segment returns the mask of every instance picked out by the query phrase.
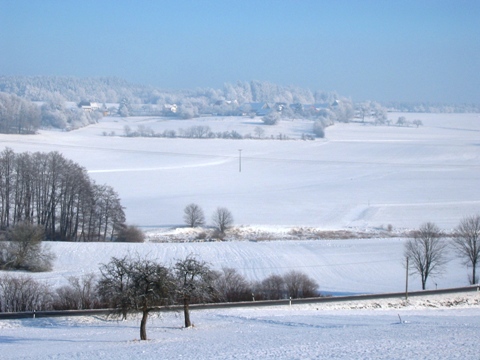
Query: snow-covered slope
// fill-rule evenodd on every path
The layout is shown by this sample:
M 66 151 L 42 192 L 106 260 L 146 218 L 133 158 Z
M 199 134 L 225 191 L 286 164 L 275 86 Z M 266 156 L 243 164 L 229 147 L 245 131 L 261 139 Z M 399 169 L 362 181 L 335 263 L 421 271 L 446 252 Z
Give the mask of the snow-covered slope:
M 193 311 L 191 315 L 195 327 L 182 330 L 182 314 L 164 313 L 160 318 L 152 316 L 146 327 L 149 341 L 139 341 L 139 318 L 120 322 L 116 320 L 97 317 L 9 320 L 0 321 L 1 359 L 159 359 L 268 359 L 433 359 L 456 359 L 469 360 L 478 359 L 480 327 L 479 295 L 475 293 L 464 296 L 451 295 L 443 299 L 423 298 L 424 304 L 414 303 L 394 309 L 386 303 L 365 303 L 361 311 L 355 304 L 345 305 L 341 309 L 323 308 L 317 305 L 286 306 L 265 308 L 231 309 Z M 449 309 L 446 305 L 436 309 L 432 307 L 450 303 L 457 303 L 457 307 Z
M 96 181 L 111 185 L 120 193 L 129 222 L 145 227 L 153 240 L 158 232 L 182 224 L 183 207 L 192 202 L 198 203 L 208 216 L 219 205 L 232 210 L 237 225 L 248 225 L 252 231 L 273 233 L 292 226 L 370 231 L 392 224 L 394 232 L 415 228 L 425 221 L 433 221 L 446 230 L 456 226 L 462 217 L 480 212 L 480 117 L 476 114 L 404 114 L 408 120 L 421 119 L 425 126 L 418 128 L 380 127 L 358 124 L 338 124 L 327 129 L 325 139 L 315 141 L 143 139 L 101 135 L 103 131 L 122 134 L 124 125 L 148 124 L 157 131 L 207 123 L 215 128 L 251 132 L 260 121 L 245 118 L 199 119 L 187 123 L 152 119 L 130 119 L 106 118 L 99 124 L 68 133 L 45 131 L 35 136 L 0 136 L 0 150 L 8 146 L 17 151 L 57 151 L 86 167 Z M 171 313 L 149 322 L 147 329 L 151 342 L 138 342 L 138 319 L 121 322 L 97 318 L 32 319 L 0 322 L 1 359 L 158 358 L 238 359 L 263 358 L 288 359 L 408 359 L 477 359 L 480 351 L 477 339 L 480 334 L 478 296 L 475 292 L 468 300 L 412 300 L 406 308 L 401 300 L 335 305 L 284 308 L 198 311 L 192 315 L 195 328 L 182 331 L 180 315 Z M 250 280 L 257 280 L 274 273 L 282 273 L 292 269 L 304 271 L 319 282 L 321 291 L 331 293 L 397 292 L 404 290 L 403 238 L 321 240 L 247 241 L 220 242 L 179 242 L 134 244 L 90 243 L 49 243 L 57 258 L 52 272 L 32 275 L 55 286 L 65 283 L 68 276 L 97 272 L 99 264 L 108 262 L 111 256 L 137 255 L 151 257 L 168 264 L 193 253 L 218 269 L 224 266 L 235 268 Z M 443 276 L 428 279 L 429 289 L 466 285 L 468 272 L 450 253 L 451 260 Z M 284 134 L 293 137 L 308 131 L 309 122 L 282 122 L 278 127 L 267 128 L 268 135 Z M 420 279 L 411 277 L 410 290 L 419 289 Z M 239 173 L 239 148 L 242 152 L 242 169 Z M 452 304 L 461 305 L 454 309 L 444 309 Z M 390 114 L 394 121 L 402 114 Z M 182 229 L 177 235 L 188 237 Z
M 146 125 L 159 132 L 165 129 L 178 129 L 201 124 L 211 126 L 212 130 L 235 129 L 242 133 L 253 133 L 255 126 L 262 126 L 260 119 L 240 118 L 203 118 L 186 121 L 155 118 L 105 118 L 98 124 L 70 132 L 44 131 L 34 136 L 0 135 L 0 150 L 8 146 L 17 151 L 57 151 L 86 167 L 95 181 L 113 186 L 119 193 L 126 210 L 128 222 L 142 226 L 159 227 L 171 225 L 182 225 L 183 207 L 192 202 L 199 204 L 209 217 L 218 206 L 227 207 L 233 214 L 236 225 L 255 225 L 311 226 L 327 229 L 341 229 L 349 227 L 370 228 L 391 225 L 395 228 L 414 228 L 426 221 L 433 221 L 446 230 L 455 227 L 463 216 L 478 213 L 480 205 L 480 148 L 479 144 L 480 120 L 479 114 L 390 114 L 393 121 L 401 115 L 405 115 L 408 120 L 421 119 L 424 125 L 420 127 L 375 126 L 356 123 L 334 125 L 326 129 L 326 138 L 313 141 L 299 141 L 301 133 L 310 131 L 311 121 L 284 121 L 278 126 L 263 126 L 268 135 L 285 134 L 298 140 L 253 140 L 134 138 L 101 135 L 105 132 L 122 135 L 124 126 Z M 242 167 L 239 172 L 240 148 Z

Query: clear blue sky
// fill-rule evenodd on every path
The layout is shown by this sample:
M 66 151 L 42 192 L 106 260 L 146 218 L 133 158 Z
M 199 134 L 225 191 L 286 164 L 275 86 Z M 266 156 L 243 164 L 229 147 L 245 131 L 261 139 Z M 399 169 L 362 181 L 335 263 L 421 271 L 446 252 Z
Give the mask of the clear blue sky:
M 474 0 L 289 0 L 168 0 L 163 1 L 145 0 L 0 0 L 0 75 L 35 75 L 118 76 L 132 82 L 173 89 L 204 87 L 221 88 L 225 82 L 258 80 L 319 90 L 335 91 L 354 100 L 466 102 L 480 103 L 480 0 Z

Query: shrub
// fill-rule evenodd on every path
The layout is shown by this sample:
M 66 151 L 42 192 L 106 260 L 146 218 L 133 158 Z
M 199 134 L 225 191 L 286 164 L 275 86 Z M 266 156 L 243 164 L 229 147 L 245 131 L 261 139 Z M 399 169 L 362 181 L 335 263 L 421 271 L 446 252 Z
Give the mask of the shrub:
M 35 272 L 50 271 L 52 267 L 52 263 L 55 257 L 48 247 L 43 246 L 42 241 L 44 237 L 44 233 L 43 228 L 26 222 L 16 224 L 13 228 L 9 229 L 6 234 L 6 241 L 0 245 L 0 268 L 6 270 L 12 269 L 19 270 L 23 270 Z
M 126 226 L 121 228 L 118 233 L 116 240 L 118 242 L 124 242 L 143 243 L 145 240 L 145 234 L 141 229 L 134 225 L 128 225 Z

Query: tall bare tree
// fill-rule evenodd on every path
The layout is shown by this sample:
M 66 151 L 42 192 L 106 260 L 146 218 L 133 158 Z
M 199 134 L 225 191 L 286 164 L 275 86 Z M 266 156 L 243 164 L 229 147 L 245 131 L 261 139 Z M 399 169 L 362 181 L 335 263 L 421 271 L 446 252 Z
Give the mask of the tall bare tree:
M 31 154 L 27 153 L 16 154 L 8 148 L 0 153 L 0 229 L 5 230 L 18 223 L 25 222 L 38 225 L 44 228 L 47 240 L 76 241 L 102 241 L 113 240 L 117 232 L 125 222 L 125 215 L 117 193 L 110 187 L 106 185 L 96 185 L 88 176 L 86 169 L 67 159 L 57 152 Z
M 439 228 L 434 223 L 428 222 L 420 226 L 420 228 L 413 233 L 413 238 L 408 240 L 405 244 L 404 254 L 409 260 L 410 274 L 418 274 L 421 278 L 422 290 L 425 290 L 427 280 L 430 275 L 434 275 L 442 273 L 448 260 L 445 255 L 447 244 L 443 241 L 443 236 Z
M 455 246 L 458 256 L 463 259 L 465 264 L 472 267 L 472 274 L 469 280 L 472 285 L 478 283 L 478 277 L 476 273 L 476 269 L 480 258 L 480 215 L 475 215 L 473 216 L 465 217 L 456 228 L 453 241 L 453 245 Z

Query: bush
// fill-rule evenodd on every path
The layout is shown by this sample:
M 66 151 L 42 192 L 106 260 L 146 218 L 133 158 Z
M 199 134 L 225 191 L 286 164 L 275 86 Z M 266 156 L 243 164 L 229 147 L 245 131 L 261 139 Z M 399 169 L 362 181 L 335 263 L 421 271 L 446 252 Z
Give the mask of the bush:
M 116 240 L 118 242 L 124 242 L 143 243 L 145 240 L 145 235 L 143 231 L 139 228 L 137 226 L 131 225 L 127 225 L 129 226 L 122 227 L 119 231 Z
M 318 296 L 318 285 L 315 280 L 309 277 L 304 273 L 293 270 L 284 275 L 283 277 L 288 295 L 289 297 L 294 298 L 302 298 L 313 297 Z
M 280 114 L 276 112 L 272 112 L 262 118 L 262 121 L 267 125 L 276 125 L 280 120 Z
M 55 257 L 48 247 L 42 245 L 42 241 L 44 237 L 44 230 L 40 227 L 26 222 L 24 223 L 19 223 L 7 231 L 6 236 L 6 241 L 0 245 L 0 269 L 7 270 L 13 269 L 18 270 L 23 270 L 37 272 L 50 271 L 52 267 L 52 263 Z
M 247 301 L 252 300 L 252 292 L 251 285 L 236 269 L 224 267 L 220 272 L 215 272 L 216 275 L 213 281 L 213 287 L 215 291 L 217 301 L 224 302 L 228 302 Z

